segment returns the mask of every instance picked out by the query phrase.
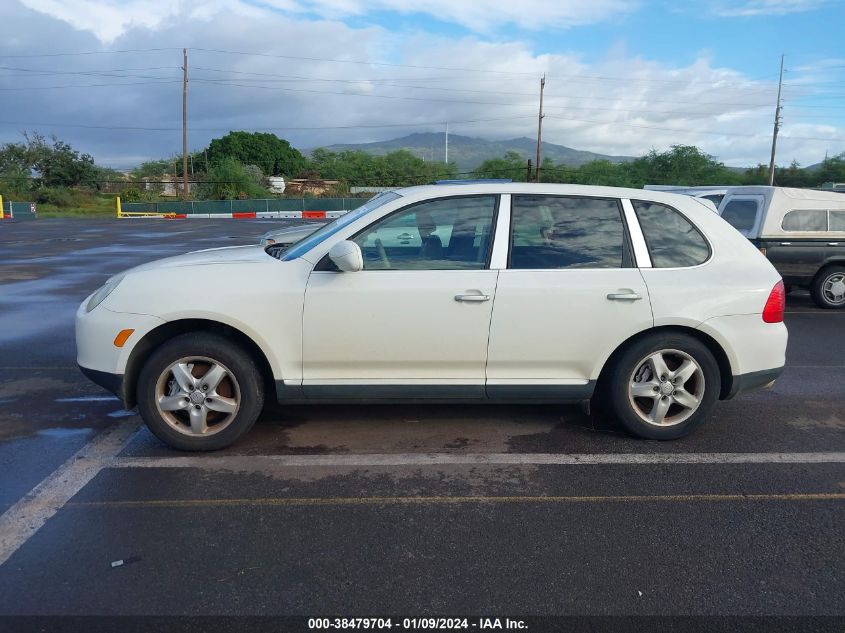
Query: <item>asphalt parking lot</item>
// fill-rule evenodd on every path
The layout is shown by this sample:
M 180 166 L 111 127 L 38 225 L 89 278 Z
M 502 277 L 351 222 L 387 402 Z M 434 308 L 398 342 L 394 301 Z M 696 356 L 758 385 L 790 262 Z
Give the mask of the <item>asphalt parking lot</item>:
M 41 220 L 0 224 L 0 512 L 0 609 L 2 615 L 447 615 L 726 615 L 845 616 L 845 312 L 818 310 L 803 292 L 789 295 L 786 318 L 790 334 L 787 369 L 773 388 L 719 404 L 710 422 L 692 437 L 668 443 L 633 440 L 609 423 L 593 420 L 575 406 L 329 406 L 268 409 L 248 437 L 227 451 L 193 456 L 168 449 L 141 426 L 139 418 L 81 375 L 74 364 L 73 315 L 79 302 L 112 274 L 145 261 L 200 248 L 248 243 L 279 221 Z

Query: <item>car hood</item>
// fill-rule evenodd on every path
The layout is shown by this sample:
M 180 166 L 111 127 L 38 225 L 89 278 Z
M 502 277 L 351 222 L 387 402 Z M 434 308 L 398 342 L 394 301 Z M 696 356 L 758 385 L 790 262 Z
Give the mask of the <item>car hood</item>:
M 267 232 L 261 238 L 263 244 L 267 239 L 271 239 L 278 243 L 288 244 L 308 236 L 326 224 L 325 222 L 311 222 L 306 224 L 283 228 L 284 229 L 275 229 Z
M 262 246 L 244 246 L 224 247 L 201 250 L 153 261 L 133 268 L 123 274 L 128 274 L 156 269 L 223 264 L 264 263 L 278 261 L 267 255 Z

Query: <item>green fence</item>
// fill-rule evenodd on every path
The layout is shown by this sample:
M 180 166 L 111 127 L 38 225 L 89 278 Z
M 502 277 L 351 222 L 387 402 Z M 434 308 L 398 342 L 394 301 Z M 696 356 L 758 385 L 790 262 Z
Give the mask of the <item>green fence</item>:
M 328 213 L 350 211 L 365 203 L 366 198 L 308 198 L 288 199 L 276 198 L 274 199 L 225 200 L 193 201 L 139 202 L 122 202 L 120 208 L 122 214 L 180 215 L 184 214 L 201 216 L 223 214 L 255 213 L 267 217 L 274 217 L 280 214 L 310 212 L 319 211 Z
M 2 205 L 3 215 L 4 219 L 13 219 L 18 221 L 25 220 L 33 220 L 37 219 L 36 204 L 32 202 L 14 202 L 10 201 L 3 203 L 0 197 L 0 205 Z

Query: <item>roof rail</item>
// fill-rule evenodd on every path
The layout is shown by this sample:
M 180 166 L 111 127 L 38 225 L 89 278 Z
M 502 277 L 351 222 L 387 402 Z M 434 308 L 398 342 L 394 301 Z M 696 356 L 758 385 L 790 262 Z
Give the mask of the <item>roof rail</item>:
M 453 179 L 451 180 L 441 180 L 435 181 L 434 185 L 451 185 L 474 184 L 501 184 L 514 182 L 510 179 L 471 179 L 461 180 Z

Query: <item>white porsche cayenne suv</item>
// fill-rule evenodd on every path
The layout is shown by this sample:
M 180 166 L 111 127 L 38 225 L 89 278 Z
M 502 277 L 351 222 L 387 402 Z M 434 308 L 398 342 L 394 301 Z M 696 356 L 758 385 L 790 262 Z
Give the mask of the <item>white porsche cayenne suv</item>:
M 717 400 L 773 382 L 785 363 L 784 288 L 775 268 L 744 237 L 696 198 L 652 191 L 588 186 L 470 182 L 414 187 L 383 193 L 291 246 L 246 246 L 204 250 L 148 263 L 113 277 L 79 306 L 76 323 L 78 363 L 86 375 L 121 398 L 127 408 L 137 405 L 146 424 L 162 441 L 183 450 L 214 450 L 230 445 L 250 429 L 269 397 L 284 403 L 428 401 L 550 403 L 588 401 L 616 418 L 633 435 L 654 439 L 680 438 L 705 421 Z

